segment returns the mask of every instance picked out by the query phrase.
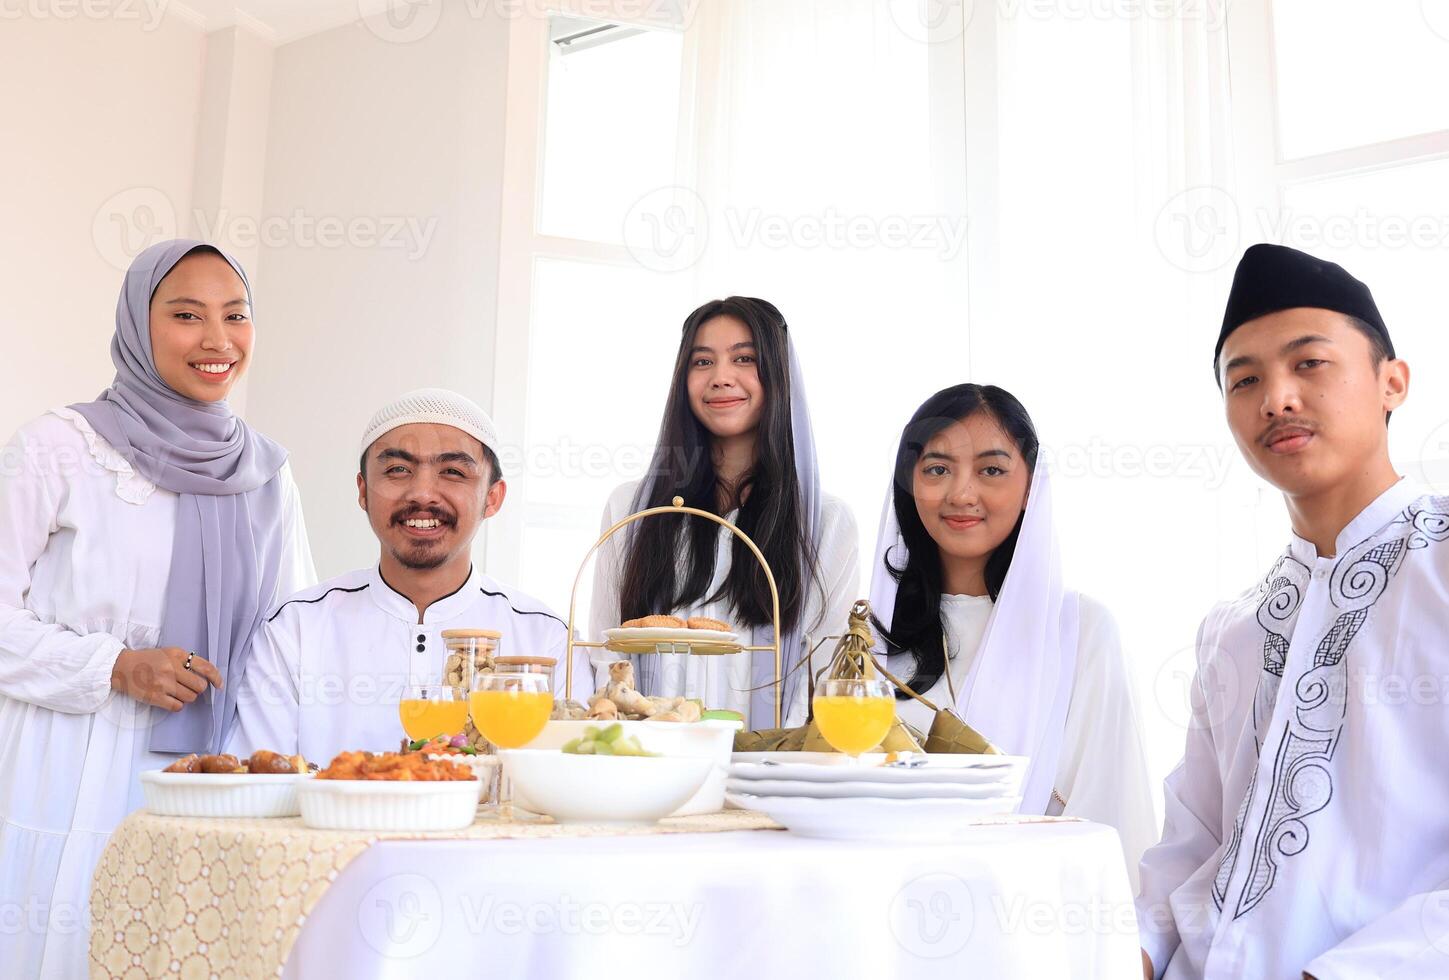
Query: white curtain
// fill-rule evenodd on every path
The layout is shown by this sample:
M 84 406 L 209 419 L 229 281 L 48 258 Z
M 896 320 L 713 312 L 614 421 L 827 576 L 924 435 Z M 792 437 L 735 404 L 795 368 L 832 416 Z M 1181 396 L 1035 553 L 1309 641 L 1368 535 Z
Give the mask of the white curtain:
M 1225 30 L 1209 9 L 1186 5 L 1175 19 L 998 17 L 1000 151 L 996 320 L 972 323 L 975 380 L 991 380 L 1015 392 L 1033 413 L 1058 473 L 1062 546 L 1067 582 L 1108 604 L 1117 616 L 1135 675 L 1154 788 L 1181 756 L 1197 625 L 1210 604 L 1250 586 L 1285 540 L 1281 506 L 1247 470 L 1230 438 L 1211 371 L 1211 356 L 1234 266 L 1243 248 L 1229 126 Z
M 800 351 L 814 414 L 824 489 L 849 501 L 860 525 L 863 555 L 872 548 L 881 494 L 900 428 L 926 394 L 968 377 L 967 262 L 959 47 L 925 45 L 898 26 L 889 5 L 878 0 L 706 0 L 697 11 L 698 77 L 689 176 L 709 232 L 693 272 L 700 298 L 733 293 L 759 295 L 779 305 Z M 940 84 L 941 62 L 956 65 L 954 83 Z
M 826 489 L 850 500 L 866 540 L 874 531 L 881 487 L 901 425 L 931 391 L 963 380 L 998 384 L 1017 394 L 1032 413 L 1059 475 L 1062 544 L 1069 583 L 1112 606 L 1134 663 L 1154 776 L 1163 775 L 1181 753 L 1195 626 L 1212 601 L 1250 585 L 1267 555 L 1282 545 L 1282 521 L 1260 519 L 1264 497 L 1231 446 L 1210 370 L 1210 353 L 1240 242 L 1233 224 L 1225 33 L 1216 7 L 1184 5 L 1175 18 L 1153 18 L 1143 5 L 1122 4 L 1117 15 L 1082 13 L 1094 5 L 1064 5 L 1046 17 L 1040 4 L 976 4 L 968 23 L 927 36 L 902 19 L 902 2 L 718 0 L 698 10 L 699 81 L 690 169 L 709 233 L 694 273 L 700 295 L 753 292 L 777 301 L 792 324 L 811 384 Z M 821 243 L 807 235 L 830 216 L 859 220 L 857 237 Z M 892 247 L 883 233 L 885 219 L 900 219 L 933 248 Z M 969 246 L 951 252 L 951 235 L 969 218 Z M 758 233 L 783 223 L 794 228 L 781 239 Z

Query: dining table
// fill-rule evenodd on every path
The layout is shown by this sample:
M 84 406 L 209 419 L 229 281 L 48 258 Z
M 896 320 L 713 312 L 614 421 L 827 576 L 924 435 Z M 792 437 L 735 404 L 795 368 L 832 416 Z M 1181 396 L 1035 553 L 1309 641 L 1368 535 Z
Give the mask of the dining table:
M 92 884 L 91 975 L 112 978 L 375 978 L 729 976 L 758 980 L 822 977 L 919 978 L 1119 978 L 1140 976 L 1137 924 L 1120 842 L 1113 828 L 1070 818 L 1004 816 L 976 822 L 951 840 L 915 840 L 876 829 L 864 839 L 818 839 L 789 832 L 760 812 L 730 809 L 635 826 L 480 818 L 465 830 L 430 834 L 316 830 L 297 819 L 203 819 L 133 813 L 114 831 Z

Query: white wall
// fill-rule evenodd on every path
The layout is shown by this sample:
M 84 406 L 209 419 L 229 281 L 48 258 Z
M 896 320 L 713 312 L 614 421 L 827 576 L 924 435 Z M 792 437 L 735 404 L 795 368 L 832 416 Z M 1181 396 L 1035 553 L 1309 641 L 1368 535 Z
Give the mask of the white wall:
M 507 40 L 506 25 L 493 16 L 472 17 L 468 5 L 448 5 L 442 23 L 419 40 L 394 44 L 358 23 L 283 45 L 275 51 L 262 212 L 278 240 L 261 248 L 256 307 L 258 349 L 248 391 L 248 418 L 288 448 L 302 490 L 317 569 L 325 577 L 376 562 L 378 547 L 354 501 L 359 438 L 369 416 L 388 399 L 417 386 L 449 386 L 489 406 L 495 329 Z M 396 244 L 382 240 L 389 228 L 399 231 Z
M 505 24 L 480 5 L 450 4 L 439 22 L 404 31 L 358 22 L 278 46 L 266 34 L 231 25 L 208 34 L 199 20 L 175 7 L 151 21 L 140 4 L 137 18 L 0 19 L 0 91 L 23 93 L 45 79 L 44 97 L 0 99 L 0 365 L 7 368 L 0 390 L 0 439 L 49 407 L 92 398 L 112 380 L 109 345 L 122 272 L 136 252 L 157 239 L 185 235 L 213 240 L 233 251 L 250 272 L 255 292 L 256 360 L 231 401 L 252 423 L 289 448 L 303 492 L 318 570 L 325 576 L 376 561 L 376 544 L 355 504 L 356 442 L 367 419 L 381 403 L 412 387 L 455 387 L 488 406 L 492 388 L 508 32 Z
M 190 236 L 219 245 L 229 251 L 249 273 L 256 291 L 261 242 L 257 236 L 237 236 L 246 226 L 235 221 L 236 216 L 260 214 L 270 112 L 273 45 L 269 39 L 247 29 L 232 27 L 209 33 L 194 170 L 193 208 L 187 223 Z M 245 414 L 250 377 L 244 374 L 228 399 L 236 412 Z
M 148 22 L 145 5 L 136 4 L 137 19 L 0 19 L 0 148 L 0 365 L 5 369 L 0 391 L 0 439 L 51 407 L 95 397 L 113 378 L 109 346 L 119 285 L 130 256 L 146 243 L 141 237 L 152 226 L 167 228 L 172 236 L 191 205 L 206 39 L 200 27 L 173 14 Z

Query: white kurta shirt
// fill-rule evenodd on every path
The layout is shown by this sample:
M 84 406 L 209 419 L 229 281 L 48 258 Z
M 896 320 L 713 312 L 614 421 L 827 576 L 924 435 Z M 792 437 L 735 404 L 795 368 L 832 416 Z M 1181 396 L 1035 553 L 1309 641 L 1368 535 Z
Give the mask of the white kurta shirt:
M 1157 836 L 1138 715 L 1116 621 L 1106 607 L 1086 596 L 1079 596 L 1079 629 L 1078 652 L 1054 788 L 1061 802 L 1053 811 L 1106 824 L 1118 830 L 1128 871 L 1135 888 L 1138 859 Z M 993 604 L 988 596 L 942 595 L 942 610 L 951 679 L 958 694 L 962 692 L 980 649 Z M 897 701 L 897 716 L 924 733 L 929 731 L 934 717 L 930 709 L 913 699 Z M 914 669 L 914 657 L 898 653 L 887 660 L 891 672 L 907 682 Z M 950 688 L 944 675 L 924 695 L 943 709 L 951 703 Z
M 78 414 L 62 408 L 22 427 L 0 456 L 0 910 L 21 910 L 0 924 L 0 961 L 7 976 L 85 977 L 90 877 L 112 829 L 141 802 L 137 772 L 167 765 L 175 756 L 155 755 L 146 748 L 156 710 L 110 689 L 111 671 L 121 650 L 157 646 L 170 567 L 178 497 L 147 482 Z M 283 467 L 285 541 L 276 589 L 283 596 L 315 580 L 298 494 L 289 468 Z
M 481 573 L 476 566 L 460 590 L 429 605 L 421 622 L 413 602 L 387 585 L 376 568 L 350 572 L 296 594 L 273 614 L 259 635 L 239 696 L 239 723 L 230 747 L 241 754 L 264 748 L 304 757 L 323 766 L 344 750 L 396 751 L 403 736 L 398 707 L 407 684 L 440 683 L 447 652 L 440 632 L 459 628 L 492 629 L 502 633 L 498 655 L 551 657 L 557 661 L 555 686 L 561 697 L 567 633 L 565 622 L 544 604 Z M 588 672 L 588 657 L 579 649 L 574 670 Z
M 1426 496 L 1402 481 L 1373 502 L 1338 535 L 1334 557 L 1318 558 L 1314 545 L 1296 536 L 1259 586 L 1213 609 L 1201 626 L 1185 758 L 1167 780 L 1164 837 L 1142 860 L 1138 915 L 1144 944 L 1160 976 L 1179 978 L 1297 980 L 1306 971 L 1320 980 L 1449 977 L 1449 630 L 1449 498 Z
M 822 492 L 818 560 L 820 580 L 809 584 L 799 627 L 807 650 L 823 637 L 844 633 L 852 604 L 863 596 L 859 590 L 859 548 L 856 522 L 847 504 L 838 498 Z M 657 655 L 660 684 L 651 694 L 701 698 L 707 708 L 733 710 L 745 715 L 748 729 L 772 728 L 774 718 L 754 719 L 749 717 L 752 652 L 726 656 Z M 627 529 L 613 536 L 600 551 L 594 571 L 594 587 L 590 612 L 591 640 L 603 641 L 603 630 L 619 626 L 620 594 L 619 581 L 623 573 Z M 623 484 L 610 495 L 601 526 L 605 529 L 633 512 L 633 501 L 638 488 L 638 481 Z M 717 593 L 730 571 L 734 537 L 725 527 L 718 530 L 715 575 L 705 595 Z M 661 610 L 683 618 L 699 616 L 734 624 L 736 619 L 726 599 L 710 603 L 699 602 L 687 609 Z M 801 678 L 794 703 L 784 707 L 785 726 L 804 724 L 807 685 Z M 604 665 L 618 658 L 614 654 L 594 647 L 600 685 L 606 680 Z M 833 653 L 833 644 L 826 643 L 817 654 L 816 669 Z M 589 692 L 575 692 L 576 700 L 585 701 Z M 737 510 L 723 516 L 732 522 L 738 515 Z M 793 656 L 785 653 L 786 664 Z

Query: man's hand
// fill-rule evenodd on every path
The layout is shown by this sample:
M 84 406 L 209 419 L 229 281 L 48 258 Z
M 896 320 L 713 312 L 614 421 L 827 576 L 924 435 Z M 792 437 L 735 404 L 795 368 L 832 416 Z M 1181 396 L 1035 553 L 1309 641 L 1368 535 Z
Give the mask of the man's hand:
M 157 706 L 172 712 L 180 711 L 184 705 L 193 702 L 210 684 L 222 688 L 222 678 L 214 665 L 179 648 L 169 647 L 121 651 L 113 667 L 111 687 L 141 702 Z M 185 666 L 190 655 L 191 663 L 189 671 Z
M 1143 973 L 1144 980 L 1153 980 L 1154 976 L 1154 968 L 1151 960 L 1145 949 L 1141 950 Z

